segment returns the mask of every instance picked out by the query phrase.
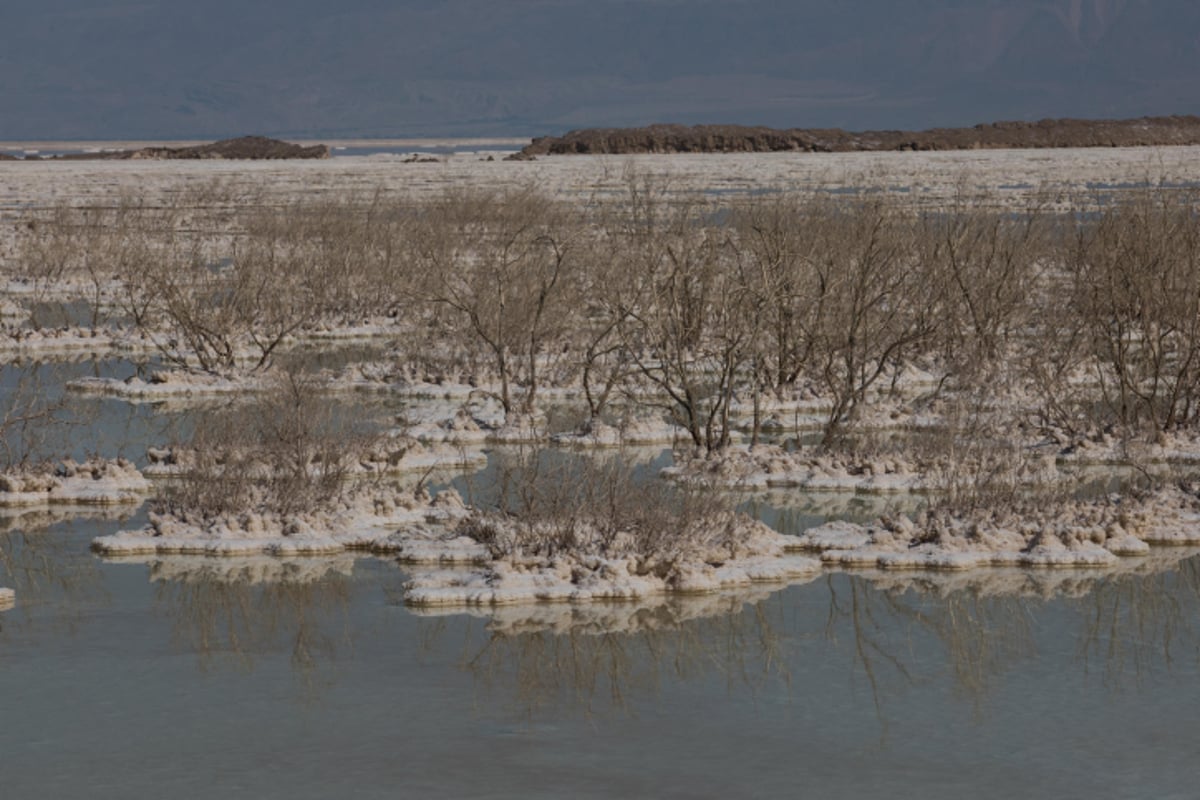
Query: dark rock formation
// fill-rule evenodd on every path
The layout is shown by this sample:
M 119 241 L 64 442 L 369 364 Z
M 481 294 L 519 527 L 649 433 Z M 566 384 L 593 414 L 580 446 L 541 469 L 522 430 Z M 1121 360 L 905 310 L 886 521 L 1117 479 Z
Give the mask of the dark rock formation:
M 521 161 L 541 155 L 718 152 L 774 152 L 781 151 L 828 152 L 1095 147 L 1182 145 L 1200 145 L 1200 116 L 1169 116 L 1119 120 L 1048 119 L 1035 122 L 998 122 L 966 128 L 942 128 L 923 131 L 883 131 L 849 132 L 839 129 L 779 129 L 727 125 L 656 125 L 644 128 L 575 130 L 561 137 L 540 137 L 510 158 Z
M 327 145 L 304 146 L 260 136 L 246 136 L 203 145 L 177 148 L 163 147 L 152 147 L 135 150 L 94 153 L 75 153 L 56 156 L 53 160 L 141 160 L 240 159 L 244 160 L 285 159 L 317 159 L 330 157 L 330 151 Z
M 20 160 L 17 157 L 4 153 L 0 153 L 0 161 Z

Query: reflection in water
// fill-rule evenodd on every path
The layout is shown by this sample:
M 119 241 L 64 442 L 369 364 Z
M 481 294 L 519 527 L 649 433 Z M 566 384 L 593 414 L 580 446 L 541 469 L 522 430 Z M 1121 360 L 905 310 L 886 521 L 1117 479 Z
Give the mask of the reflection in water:
M 1101 662 L 1106 685 L 1114 688 L 1131 679 L 1137 684 L 1158 670 L 1170 671 L 1177 666 L 1194 666 L 1200 663 L 1200 624 L 1196 600 L 1200 595 L 1200 558 L 1194 557 L 1183 561 L 1172 571 L 1148 572 L 1130 576 L 1127 580 L 1098 582 L 1091 593 L 1081 598 L 1078 604 L 1082 618 L 1082 629 L 1077 649 L 1085 670 Z
M 969 573 L 904 573 L 830 574 L 814 586 L 697 598 L 672 598 L 652 607 L 618 604 L 587 606 L 543 605 L 470 611 L 488 620 L 486 630 L 466 637 L 460 661 L 476 680 L 484 702 L 509 701 L 527 714 L 573 707 L 594 714 L 600 701 L 615 709 L 637 712 L 631 699 L 652 697 L 664 680 L 679 682 L 720 675 L 729 687 L 756 695 L 774 679 L 791 690 L 791 674 L 802 672 L 806 651 L 818 641 L 847 654 L 855 675 L 865 679 L 886 732 L 888 699 L 915 686 L 941 681 L 969 703 L 978 720 L 985 713 L 986 701 L 1012 672 L 1061 642 L 1061 634 L 1046 642 L 1044 617 L 1066 612 L 1069 635 L 1077 640 L 1084 674 L 1100 656 L 1108 683 L 1153 669 L 1170 670 L 1182 654 L 1200 664 L 1200 626 L 1190 623 L 1200 608 L 1200 561 L 1194 550 L 1162 551 L 1117 573 L 1088 570 L 1002 570 Z M 432 649 L 450 629 L 443 618 L 424 627 L 425 646 Z M 823 608 L 812 602 L 818 586 L 825 587 Z M 425 610 L 414 612 L 429 617 L 451 615 L 451 611 Z
M 1123 561 L 1121 570 L 996 570 L 961 573 L 899 572 L 830 573 L 808 585 L 696 596 L 672 596 L 641 603 L 547 604 L 469 610 L 423 609 L 407 612 L 420 616 L 421 651 L 431 658 L 448 646 L 475 683 L 480 708 L 510 707 L 526 716 L 617 713 L 635 715 L 668 685 L 719 683 L 732 695 L 801 704 L 823 684 L 800 679 L 810 662 L 844 659 L 849 669 L 837 679 L 865 682 L 886 736 L 890 703 L 916 687 L 943 686 L 960 697 L 981 720 L 999 689 L 1032 662 L 1070 647 L 1083 680 L 1099 666 L 1108 685 L 1200 662 L 1200 558 L 1195 550 L 1158 550 L 1149 558 Z M 286 652 L 306 698 L 315 698 L 338 674 L 337 661 L 366 631 L 361 609 L 353 602 L 355 555 L 330 559 L 272 559 L 148 558 L 157 601 L 172 625 L 174 646 L 197 657 L 202 671 L 232 667 L 252 672 L 259 656 Z M 385 583 L 376 602 L 399 604 L 396 587 Z
M 917 589 L 920 577 L 903 590 L 895 584 L 882 591 L 867 577 L 831 576 L 828 582 L 830 599 L 826 628 L 827 639 L 835 643 L 848 642 L 852 649 L 854 666 L 867 680 L 881 724 L 886 727 L 885 705 L 889 696 L 916 684 L 936 680 L 950 681 L 956 692 L 970 703 L 976 716 L 982 713 L 983 702 L 995 681 L 1022 660 L 1036 654 L 1028 600 L 1016 594 L 952 591 L 938 597 Z M 940 660 L 931 660 L 930 653 L 941 652 Z
M 333 681 L 339 644 L 349 645 L 353 635 L 347 607 L 352 590 L 354 557 L 348 554 L 343 557 L 315 559 L 275 559 L 267 557 L 242 559 L 154 558 L 150 562 L 150 580 L 156 584 L 155 599 L 171 622 L 173 645 L 183 652 L 195 654 L 202 672 L 226 666 L 252 672 L 256 657 L 287 648 L 304 696 L 314 699 L 323 687 Z
M 0 585 L 15 590 L 23 613 L 35 606 L 54 604 L 61 612 L 53 618 L 68 630 L 74 629 L 81 604 L 89 600 L 94 602 L 102 593 L 98 564 L 74 538 L 64 535 L 54 527 L 77 520 L 108 521 L 115 525 L 131 517 L 130 508 L 53 506 L 37 508 L 0 508 Z
M 608 708 L 636 714 L 638 702 L 656 694 L 664 683 L 695 681 L 716 674 L 731 688 L 756 693 L 772 681 L 790 685 L 789 661 L 781 653 L 781 638 L 774 629 L 779 615 L 764 591 L 751 595 L 718 595 L 707 598 L 676 599 L 651 608 L 637 608 L 633 604 L 557 609 L 551 606 L 500 609 L 483 637 L 467 635 L 459 662 L 475 679 L 481 705 L 505 697 L 528 717 L 542 710 L 552 714 L 573 709 L 589 715 Z M 431 649 L 448 629 L 443 619 L 424 627 L 423 644 Z

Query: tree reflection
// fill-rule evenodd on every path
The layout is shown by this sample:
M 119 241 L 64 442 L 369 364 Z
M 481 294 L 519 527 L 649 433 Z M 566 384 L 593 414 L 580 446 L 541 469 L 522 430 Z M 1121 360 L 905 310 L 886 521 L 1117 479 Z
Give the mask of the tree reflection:
M 472 625 L 464 635 L 459 664 L 474 677 L 482 706 L 504 701 L 529 716 L 575 710 L 589 715 L 609 711 L 632 714 L 669 684 L 722 679 L 729 694 L 747 693 L 754 698 L 782 686 L 790 700 L 797 700 L 792 676 L 804 674 L 807 659 L 845 656 L 853 666 L 849 679 L 864 678 L 886 738 L 889 702 L 914 688 L 944 684 L 968 705 L 977 722 L 982 722 L 995 691 L 1030 661 L 1057 653 L 1058 643 L 1076 641 L 1084 675 L 1099 658 L 1109 684 L 1153 670 L 1175 668 L 1183 654 L 1200 662 L 1200 560 L 1180 549 L 1148 559 L 1130 559 L 1116 570 L 990 570 L 965 573 L 895 572 L 831 573 L 819 584 L 776 593 L 770 588 L 706 598 L 669 598 L 649 607 L 633 604 L 547 605 L 470 611 L 487 620 L 482 630 Z M 423 625 L 422 646 L 430 652 L 453 626 L 438 618 Z M 449 614 L 457 612 L 424 610 L 420 614 Z
M 674 598 L 649 606 L 632 603 L 599 603 L 576 606 L 562 604 L 495 609 L 482 636 L 467 636 L 459 662 L 474 678 L 482 700 L 489 703 L 499 695 L 511 695 L 511 703 L 528 717 L 545 710 L 576 709 L 588 715 L 610 709 L 635 714 L 635 698 L 657 695 L 665 682 L 688 682 L 720 676 L 730 691 L 747 690 L 755 694 L 774 682 L 790 688 L 791 676 L 776 627 L 783 611 L 768 589 L 750 593 Z M 424 645 L 431 649 L 447 628 L 440 619 L 425 627 Z
M 101 581 L 96 562 L 79 544 L 76 537 L 62 535 L 63 531 L 52 529 L 61 524 L 76 521 L 118 521 L 128 518 L 131 509 L 92 507 L 44 507 L 21 509 L 0 509 L 0 585 L 15 590 L 19 609 L 54 603 L 62 607 L 63 613 L 55 617 L 56 622 L 74 630 L 79 609 L 86 601 L 94 599 L 101 591 Z M 20 612 L 8 615 L 10 620 Z
M 1192 666 L 1200 664 L 1200 620 L 1197 613 L 1200 602 L 1200 557 L 1190 557 L 1168 571 L 1148 571 L 1122 580 L 1101 582 L 1078 603 L 1083 623 L 1077 652 L 1085 670 L 1089 672 L 1095 662 L 1102 663 L 1104 683 L 1114 689 L 1131 678 L 1136 685 L 1160 669 L 1169 671 L 1186 664 Z
M 330 559 L 273 559 L 268 557 L 244 559 L 158 559 L 151 563 L 151 580 L 156 584 L 155 597 L 171 623 L 173 645 L 183 652 L 195 654 L 202 672 L 227 665 L 251 672 L 260 656 L 284 649 L 290 652 L 290 662 L 305 697 L 315 699 L 322 688 L 330 683 L 339 648 L 350 645 L 352 637 L 348 605 L 352 590 L 353 556 Z

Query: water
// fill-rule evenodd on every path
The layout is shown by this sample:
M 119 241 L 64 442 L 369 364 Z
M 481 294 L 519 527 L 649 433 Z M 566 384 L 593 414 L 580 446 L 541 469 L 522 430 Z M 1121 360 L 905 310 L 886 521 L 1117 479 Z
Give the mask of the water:
M 502 610 L 494 616 L 416 613 L 400 602 L 406 571 L 392 560 L 354 556 L 296 561 L 150 558 L 141 562 L 104 562 L 87 549 L 91 538 L 145 523 L 144 511 L 124 510 L 38 527 L 27 518 L 0 522 L 0 584 L 18 590 L 18 606 L 0 614 L 0 795 L 7 800 L 44 797 L 323 798 L 331 796 L 453 798 L 661 797 L 688 798 L 767 797 L 1194 798 L 1200 733 L 1200 558 L 1181 551 L 1159 553 L 1159 565 L 1129 561 L 1125 573 L 1001 571 L 968 575 L 830 574 L 790 588 L 761 587 L 743 594 L 674 599 L 648 608 L 625 604 Z M 76 430 L 76 445 L 87 450 L 124 437 L 128 449 L 156 438 L 162 422 L 153 410 L 105 401 L 91 422 Z M 776 496 L 746 502 L 784 529 L 802 529 L 832 511 L 819 497 L 782 509 Z M 50 384 L 87 367 L 62 366 Z M 841 514 L 872 513 L 851 502 Z M 487 470 L 473 480 L 486 490 Z
M 87 539 L 120 523 L 75 522 L 29 537 L 27 557 L 46 566 L 44 575 L 16 581 L 22 604 L 0 617 L 0 752 L 6 798 L 74 796 L 437 797 L 710 797 L 792 795 L 799 786 L 819 797 L 865 797 L 899 793 L 925 797 L 1194 797 L 1194 763 L 1200 752 L 1196 628 L 1200 561 L 1188 561 L 1182 572 L 1117 579 L 1080 598 L 985 598 L 966 593 L 885 592 L 864 578 L 836 574 L 764 597 L 726 601 L 728 613 L 687 620 L 688 605 L 643 614 L 644 630 L 616 632 L 489 632 L 487 621 L 464 615 L 424 618 L 396 604 L 404 572 L 390 561 L 360 558 L 311 581 L 263 585 L 211 575 L 186 580 L 162 577 L 145 564 L 107 564 L 86 553 Z

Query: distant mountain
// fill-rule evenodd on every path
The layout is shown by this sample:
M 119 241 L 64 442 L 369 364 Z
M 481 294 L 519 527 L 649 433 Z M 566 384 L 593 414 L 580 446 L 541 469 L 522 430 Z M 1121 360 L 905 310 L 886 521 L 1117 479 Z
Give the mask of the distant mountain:
M 212 138 L 249 132 L 291 137 L 541 134 L 582 127 L 643 125 L 656 122 L 753 124 L 778 127 L 921 128 L 970 124 L 984 120 L 1054 117 L 1127 117 L 1200 112 L 1200 4 L 1193 0 L 552 0 L 236 0 L 179 3 L 175 0 L 43 0 L 9 4 L 0 21 L 0 138 Z

